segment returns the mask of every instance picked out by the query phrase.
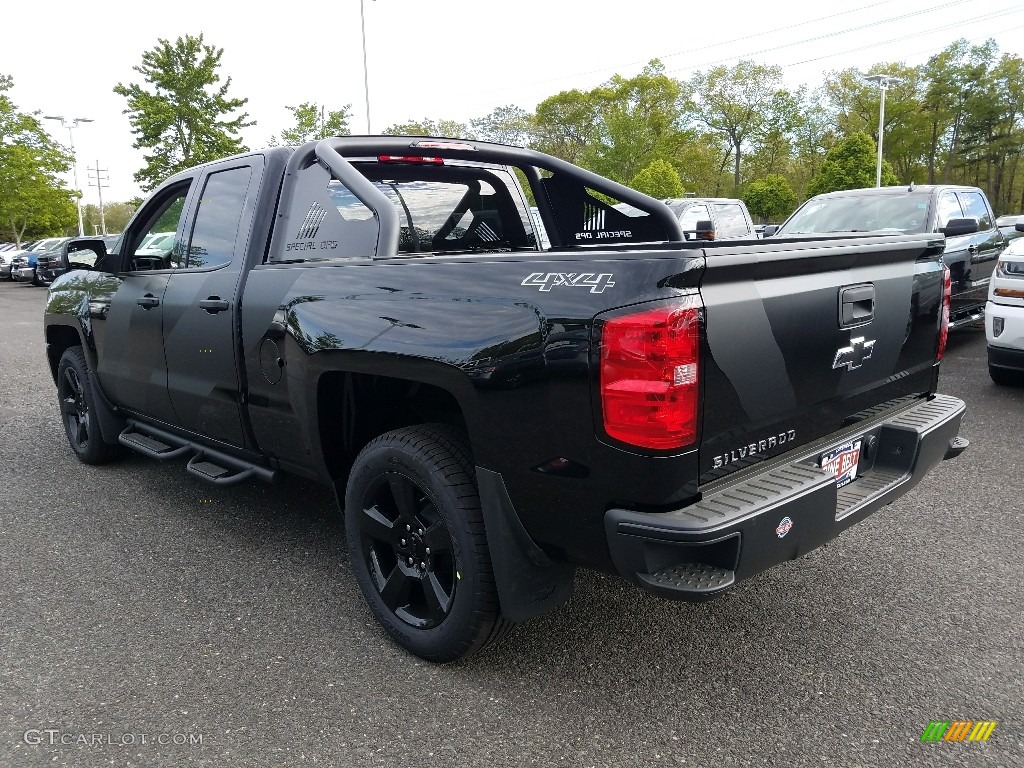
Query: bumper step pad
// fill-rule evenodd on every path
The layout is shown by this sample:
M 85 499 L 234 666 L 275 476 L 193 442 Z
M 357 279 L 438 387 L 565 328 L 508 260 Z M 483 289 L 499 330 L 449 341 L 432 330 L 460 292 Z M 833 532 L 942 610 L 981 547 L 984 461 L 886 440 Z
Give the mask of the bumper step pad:
M 735 571 L 702 563 L 683 563 L 666 568 L 653 574 L 640 574 L 641 579 L 656 588 L 683 591 L 694 594 L 710 594 L 729 587 L 735 582 Z

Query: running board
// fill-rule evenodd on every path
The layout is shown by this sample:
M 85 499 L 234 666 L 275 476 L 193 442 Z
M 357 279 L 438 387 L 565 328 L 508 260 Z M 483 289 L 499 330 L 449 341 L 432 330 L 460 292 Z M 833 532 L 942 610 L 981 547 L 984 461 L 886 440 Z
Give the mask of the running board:
M 963 316 L 951 321 L 949 325 L 950 330 L 956 329 L 970 324 L 984 320 L 984 310 L 981 309 L 968 315 Z
M 280 470 L 256 464 L 191 441 L 147 424 L 129 421 L 128 426 L 120 433 L 118 440 L 122 445 L 151 458 L 164 461 L 192 454 L 186 468 L 188 472 L 211 483 L 223 486 L 237 484 L 255 478 L 271 484 L 280 482 L 283 476 Z

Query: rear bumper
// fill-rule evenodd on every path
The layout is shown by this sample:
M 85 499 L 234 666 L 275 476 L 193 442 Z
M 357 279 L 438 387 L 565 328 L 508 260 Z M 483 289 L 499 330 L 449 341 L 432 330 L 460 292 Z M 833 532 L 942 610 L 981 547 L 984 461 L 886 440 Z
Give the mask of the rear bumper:
M 926 473 L 944 459 L 958 456 L 968 444 L 957 436 L 966 405 L 950 396 L 939 395 L 886 417 L 867 420 L 824 441 L 805 446 L 758 471 L 755 466 L 738 478 L 727 478 L 706 489 L 700 502 L 666 513 L 649 513 L 613 508 L 605 514 L 605 528 L 613 561 L 621 575 L 649 590 L 673 599 L 698 600 L 717 596 L 738 582 L 784 561 L 800 557 L 910 490 Z M 839 489 L 834 478 L 816 465 L 821 454 L 857 438 L 863 440 L 858 479 Z

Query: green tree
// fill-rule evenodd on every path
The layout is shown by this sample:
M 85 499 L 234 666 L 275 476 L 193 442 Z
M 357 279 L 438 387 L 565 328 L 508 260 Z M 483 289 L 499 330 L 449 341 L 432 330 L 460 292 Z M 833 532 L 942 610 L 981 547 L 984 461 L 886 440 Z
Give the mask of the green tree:
M 520 107 L 512 105 L 497 108 L 487 115 L 470 121 L 470 127 L 477 137 L 481 140 L 517 146 L 527 146 L 530 142 L 531 118 L 528 112 Z
M 798 201 L 795 193 L 786 178 L 777 174 L 770 174 L 761 179 L 750 182 L 745 190 L 742 198 L 752 216 L 764 222 L 781 220 L 795 209 Z
M 963 136 L 972 111 L 976 106 L 986 87 L 986 80 L 996 54 L 995 41 L 989 40 L 982 45 L 972 46 L 966 39 L 960 39 L 929 59 L 922 72 L 927 82 L 922 110 L 928 115 L 931 137 L 928 165 L 930 184 L 939 179 L 945 182 L 950 180 L 955 162 L 962 152 Z M 946 155 L 940 175 L 938 165 L 940 153 Z
M 22 238 L 52 235 L 62 231 L 77 218 L 73 194 L 59 176 L 70 168 L 71 158 L 61 145 L 52 140 L 34 115 L 20 112 L 7 94 L 14 82 L 9 76 L 0 75 L 0 231 L 11 237 L 20 246 Z
M 671 162 L 661 159 L 656 159 L 638 173 L 632 180 L 630 186 L 637 190 L 656 198 L 667 198 L 682 197 L 685 192 L 678 172 Z
M 325 111 L 324 105 L 313 102 L 305 102 L 295 107 L 286 107 L 292 112 L 294 123 L 292 127 L 282 131 L 279 136 L 280 143 L 284 145 L 299 145 L 309 141 L 336 136 L 345 136 L 350 134 L 351 104 L 347 104 L 337 111 Z M 269 143 L 272 147 L 278 144 L 278 137 L 272 137 Z
M 883 150 L 901 181 L 924 181 L 926 177 L 925 158 L 928 151 L 928 120 L 921 107 L 920 93 L 922 89 L 920 69 L 897 63 L 874 64 L 869 70 L 871 74 L 885 75 L 896 78 L 897 82 L 889 84 L 886 94 Z M 829 74 L 823 88 L 833 115 L 833 122 L 845 136 L 857 132 L 867 133 L 877 142 L 881 92 L 876 84 L 866 81 L 863 75 L 855 68 Z
M 83 206 L 83 219 L 87 235 L 98 231 L 101 225 L 101 221 L 105 221 L 107 232 L 113 234 L 119 233 L 123 231 L 139 206 L 130 202 L 104 203 L 104 214 L 101 218 L 98 206 L 93 204 L 87 204 Z
M 383 131 L 383 135 L 416 136 L 426 136 L 471 139 L 476 137 L 466 124 L 451 120 L 441 120 L 435 121 L 425 117 L 422 121 L 408 121 L 404 123 L 393 124 Z
M 598 138 L 596 105 L 590 94 L 577 90 L 559 92 L 538 104 L 532 119 L 533 147 L 538 150 L 572 163 L 581 164 L 586 162 L 586 156 Z
M 256 124 L 247 120 L 247 113 L 234 114 L 247 103 L 248 99 L 227 97 L 231 82 L 230 76 L 222 83 L 218 73 L 224 49 L 205 44 L 201 34 L 177 39 L 173 44 L 160 38 L 157 45 L 143 54 L 142 64 L 132 68 L 144 77 L 144 85 L 119 83 L 113 91 L 127 100 L 126 109 L 135 139 L 133 147 L 143 150 L 146 165 L 133 176 L 144 190 L 151 189 L 173 174 L 191 166 L 241 152 L 247 149 L 238 135 L 242 129 Z
M 741 157 L 747 143 L 764 133 L 768 115 L 777 107 L 782 89 L 782 69 L 776 66 L 767 67 L 748 60 L 741 60 L 732 68 L 720 65 L 712 68 L 707 72 L 694 74 L 689 83 L 693 98 L 687 108 L 693 119 L 721 138 L 727 152 L 723 165 L 732 156 L 734 169 L 733 180 L 734 189 L 738 191 L 741 183 Z
M 877 147 L 871 137 L 864 133 L 854 133 L 837 143 L 828 153 L 817 175 L 811 180 L 807 191 L 810 196 L 833 191 L 871 187 L 875 185 L 877 165 Z M 896 185 L 900 182 L 888 162 L 883 160 L 882 169 L 882 186 Z
M 595 171 L 614 180 L 627 183 L 654 160 L 673 158 L 688 136 L 681 128 L 681 84 L 666 75 L 660 61 L 652 59 L 639 74 L 631 78 L 615 75 L 607 83 L 591 92 L 597 119 L 597 136 L 587 155 L 588 165 Z

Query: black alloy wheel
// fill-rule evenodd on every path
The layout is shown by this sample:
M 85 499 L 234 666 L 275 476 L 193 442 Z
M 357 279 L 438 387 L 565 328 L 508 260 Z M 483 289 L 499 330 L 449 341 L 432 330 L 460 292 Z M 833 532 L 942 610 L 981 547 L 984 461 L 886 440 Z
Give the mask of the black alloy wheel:
M 75 346 L 65 350 L 58 365 L 57 376 L 58 398 L 62 421 L 71 448 L 81 461 L 88 464 L 100 464 L 119 457 L 124 452 L 119 444 L 108 444 L 104 439 L 96 412 L 95 400 L 88 374 L 88 368 L 81 346 Z
M 390 431 L 369 442 L 356 458 L 350 474 L 345 499 L 345 521 L 349 553 L 358 584 L 375 617 L 394 641 L 415 655 L 438 663 L 468 657 L 504 635 L 513 625 L 501 615 L 472 462 L 463 433 L 446 425 L 420 425 Z
M 60 397 L 61 409 L 67 435 L 76 453 L 80 453 L 88 450 L 90 438 L 90 410 L 86 400 L 83 386 L 78 374 L 73 367 L 69 366 L 64 369 L 63 376 L 60 382 Z
M 386 607 L 407 624 L 420 629 L 427 629 L 440 625 L 451 611 L 458 580 L 451 537 L 432 500 L 414 479 L 398 471 L 383 473 L 364 493 L 359 526 L 361 533 L 360 545 L 365 554 L 373 583 Z

